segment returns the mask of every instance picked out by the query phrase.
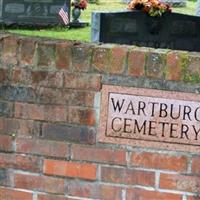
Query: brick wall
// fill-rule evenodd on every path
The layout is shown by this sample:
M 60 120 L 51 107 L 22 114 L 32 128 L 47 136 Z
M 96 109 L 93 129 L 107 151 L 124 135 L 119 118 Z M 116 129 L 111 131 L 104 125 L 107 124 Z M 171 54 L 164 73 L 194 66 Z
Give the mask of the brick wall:
M 0 37 L 0 178 L 0 200 L 70 200 L 74 199 L 131 200 L 200 200 L 200 155 L 194 153 L 153 149 L 101 143 L 96 140 L 97 133 L 98 135 L 101 89 L 102 84 L 133 86 L 196 93 L 200 93 L 200 54 L 189 52 L 133 47 L 134 46 L 102 45 L 65 41 L 21 37 L 2 33 Z

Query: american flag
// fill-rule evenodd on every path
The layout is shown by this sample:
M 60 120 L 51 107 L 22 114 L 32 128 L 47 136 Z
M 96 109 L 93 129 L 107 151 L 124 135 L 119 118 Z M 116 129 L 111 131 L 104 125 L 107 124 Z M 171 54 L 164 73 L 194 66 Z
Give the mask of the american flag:
M 68 8 L 66 3 L 64 3 L 63 7 L 60 9 L 59 14 L 59 15 L 62 19 L 65 25 L 68 25 L 69 23 Z

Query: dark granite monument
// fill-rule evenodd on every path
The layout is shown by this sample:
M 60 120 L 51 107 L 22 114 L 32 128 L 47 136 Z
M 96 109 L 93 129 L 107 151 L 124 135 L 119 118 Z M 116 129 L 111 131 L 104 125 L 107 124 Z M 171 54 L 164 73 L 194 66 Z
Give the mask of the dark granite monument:
M 126 44 L 158 48 L 167 48 L 181 50 L 200 51 L 200 17 L 193 16 L 175 13 L 166 13 L 161 17 L 151 17 L 144 13 L 140 11 L 125 11 L 121 12 L 97 12 L 93 13 L 92 20 L 92 41 L 94 42 L 113 43 Z
M 70 18 L 70 0 L 1 0 L 0 3 L 0 20 L 1 24 L 8 26 L 12 25 L 23 26 L 30 26 L 34 27 L 41 26 L 50 26 L 61 25 L 63 24 L 58 14 L 59 11 L 64 4 L 65 1 L 68 4 L 69 12 L 68 14 Z

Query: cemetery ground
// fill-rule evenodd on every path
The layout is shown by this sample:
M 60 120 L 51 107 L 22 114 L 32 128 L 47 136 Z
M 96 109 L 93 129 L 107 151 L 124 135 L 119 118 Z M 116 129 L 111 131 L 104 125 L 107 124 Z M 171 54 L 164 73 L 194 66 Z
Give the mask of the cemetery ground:
M 26 35 L 30 36 L 51 37 L 49 38 L 64 39 L 77 40 L 86 41 L 90 41 L 90 31 L 91 27 L 89 25 L 88 27 L 79 29 L 69 29 L 59 27 L 46 29 L 34 30 L 24 29 L 14 28 L 16 29 L 9 28 L 8 31 L 14 33 Z M 115 11 L 122 10 L 126 9 L 126 4 L 122 3 L 122 1 L 120 0 L 100 0 L 100 2 L 97 6 L 97 4 L 89 4 L 86 10 L 82 11 L 81 18 L 81 20 L 87 22 L 91 23 L 91 13 L 94 11 Z M 183 13 L 184 14 L 195 15 L 196 6 L 196 2 L 194 1 L 187 1 L 187 6 L 183 8 L 173 8 L 173 12 Z

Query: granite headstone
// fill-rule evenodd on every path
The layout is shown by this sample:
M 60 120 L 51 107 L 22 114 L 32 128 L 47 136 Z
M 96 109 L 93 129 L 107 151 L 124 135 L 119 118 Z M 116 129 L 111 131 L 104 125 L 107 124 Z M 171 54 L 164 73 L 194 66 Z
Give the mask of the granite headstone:
M 0 3 L 0 22 L 4 24 L 5 25 L 14 25 L 21 26 L 19 25 L 32 26 L 52 26 L 59 25 L 63 24 L 58 14 L 59 11 L 66 1 L 69 11 L 68 15 L 70 16 L 70 0 L 16 0 L 1 0 Z
M 140 11 L 122 11 L 120 12 L 94 12 L 92 18 L 92 42 L 115 43 L 121 44 L 125 44 L 158 48 L 168 48 L 172 49 L 183 50 L 200 51 L 200 19 L 199 17 L 181 14 L 175 13 L 166 13 L 161 17 L 151 17 L 144 13 Z

